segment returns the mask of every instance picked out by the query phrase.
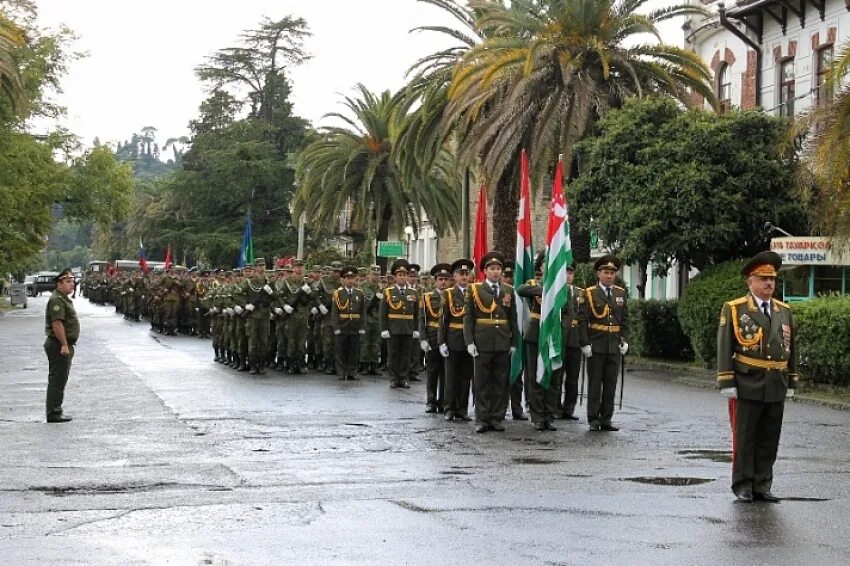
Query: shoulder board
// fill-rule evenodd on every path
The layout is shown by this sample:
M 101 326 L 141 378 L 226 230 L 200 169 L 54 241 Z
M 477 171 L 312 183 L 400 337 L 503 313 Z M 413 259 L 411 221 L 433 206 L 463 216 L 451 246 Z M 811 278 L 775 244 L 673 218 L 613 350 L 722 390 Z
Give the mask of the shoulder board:
M 616 289 L 618 289 L 622 291 L 624 291 L 626 290 L 622 287 L 616 285 L 612 286 Z
M 447 292 L 450 292 L 455 290 L 456 288 L 455 286 L 451 286 L 444 290 Z
M 537 280 L 533 278 L 527 281 L 526 284 L 533 286 L 537 285 Z
M 730 301 L 726 303 L 732 305 L 737 305 L 746 303 L 747 302 L 747 298 L 746 296 Z
M 575 288 L 577 293 L 581 293 L 585 292 L 585 289 L 577 286 Z
M 776 304 L 782 307 L 790 310 L 790 305 L 787 303 L 780 301 L 776 299 L 773 299 Z
M 592 291 L 596 290 L 597 286 L 598 285 L 593 285 L 589 287 L 585 289 L 585 290 L 589 292 Z

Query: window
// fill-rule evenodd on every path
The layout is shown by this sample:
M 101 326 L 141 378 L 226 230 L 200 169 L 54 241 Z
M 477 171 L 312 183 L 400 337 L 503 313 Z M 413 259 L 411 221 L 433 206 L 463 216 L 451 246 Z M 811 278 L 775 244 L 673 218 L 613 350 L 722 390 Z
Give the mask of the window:
M 795 84 L 795 77 L 794 58 L 783 60 L 780 67 L 780 103 L 779 112 L 780 116 L 794 116 Z
M 783 271 L 782 274 L 784 281 L 784 297 L 809 297 L 810 274 L 811 266 L 798 266 L 789 271 Z
M 729 64 L 724 63 L 719 69 L 717 73 L 717 98 L 720 104 L 720 113 L 729 111 L 731 108 L 731 70 Z
M 814 291 L 815 295 L 835 293 L 842 293 L 843 268 L 836 266 L 816 266 L 814 276 Z
M 827 89 L 824 84 L 828 73 L 833 61 L 833 45 L 827 45 L 817 50 L 816 55 L 816 105 L 826 104 L 832 101 L 833 93 L 831 89 Z

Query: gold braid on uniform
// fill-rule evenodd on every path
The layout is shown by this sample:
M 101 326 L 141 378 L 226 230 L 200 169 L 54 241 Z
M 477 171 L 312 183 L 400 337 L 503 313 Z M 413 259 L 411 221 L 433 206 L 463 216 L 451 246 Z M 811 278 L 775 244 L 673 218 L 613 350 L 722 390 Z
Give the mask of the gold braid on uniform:
M 589 288 L 585 291 L 587 298 L 590 310 L 592 314 L 595 318 L 600 319 L 608 316 L 610 311 L 609 309 L 609 305 L 607 302 L 601 314 L 596 311 L 594 305 L 592 298 L 592 290 L 596 286 Z
M 384 294 L 388 304 L 391 309 L 396 310 L 402 309 L 404 305 L 404 301 L 403 299 L 396 303 L 393 302 L 392 297 L 392 287 L 387 287 Z
M 730 307 L 732 315 L 732 320 L 735 337 L 739 344 L 746 347 L 751 347 L 760 342 L 763 337 L 763 328 L 759 327 L 753 338 L 747 340 L 740 327 L 738 318 L 736 305 L 730 303 Z
M 487 314 L 491 314 L 496 310 L 497 304 L 495 298 L 489 307 L 485 308 L 482 303 L 480 296 L 478 292 L 478 287 L 482 284 L 479 283 L 471 285 L 472 296 L 479 310 Z
M 432 295 L 429 293 L 424 295 L 424 304 L 427 310 L 428 315 L 433 319 L 439 318 L 439 311 L 434 311 L 431 305 L 431 301 Z
M 333 298 L 336 304 L 339 311 L 344 311 L 348 308 L 350 301 L 348 298 L 345 302 L 345 304 L 341 304 L 339 300 L 340 290 L 338 289 L 333 292 Z
M 527 281 L 527 284 L 531 286 L 537 286 L 538 284 L 537 280 L 535 279 L 531 279 Z M 534 296 L 534 300 L 538 305 L 542 305 L 542 300 L 541 296 Z
M 449 309 L 449 313 L 452 317 L 459 318 L 464 316 L 466 309 L 466 305 L 465 305 L 459 309 L 456 309 L 453 304 L 451 288 L 446 294 L 446 298 Z

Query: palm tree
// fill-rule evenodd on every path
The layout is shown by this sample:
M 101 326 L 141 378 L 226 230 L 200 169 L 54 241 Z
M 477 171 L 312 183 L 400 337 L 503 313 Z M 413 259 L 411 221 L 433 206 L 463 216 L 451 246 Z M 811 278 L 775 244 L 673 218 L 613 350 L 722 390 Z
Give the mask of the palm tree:
M 840 50 L 829 72 L 824 88 L 834 92 L 832 102 L 813 113 L 812 118 L 815 124 L 814 146 L 810 156 L 813 172 L 818 185 L 820 204 L 820 221 L 825 231 L 835 236 L 846 239 L 850 238 L 850 85 L 842 83 L 850 71 L 850 40 Z
M 25 88 L 20 74 L 16 51 L 26 45 L 26 39 L 23 31 L 12 21 L 0 12 L 0 91 L 8 100 L 17 114 L 22 116 L 26 114 L 26 103 Z
M 469 48 L 454 67 L 442 120 L 443 131 L 458 132 L 459 159 L 464 163 L 479 162 L 485 179 L 495 188 L 493 214 L 496 249 L 509 252 L 513 247 L 517 186 L 517 156 L 523 146 L 529 151 L 536 186 L 545 181 L 560 153 L 569 165 L 573 146 L 609 108 L 619 106 L 626 97 L 653 94 L 669 95 L 687 105 L 692 104 L 692 91 L 715 103 L 709 71 L 696 54 L 661 43 L 656 25 L 663 20 L 689 14 L 706 14 L 702 7 L 676 5 L 643 15 L 636 13 L 649 0 L 512 0 L 509 6 L 501 0 L 471 0 L 467 13 L 473 15 L 475 28 L 483 40 Z M 656 42 L 633 44 L 641 33 L 655 38 Z
M 456 168 L 447 150 L 441 148 L 427 170 L 421 170 L 415 178 L 403 178 L 394 153 L 401 125 L 406 118 L 401 97 L 391 95 L 388 90 L 377 96 L 360 83 L 357 87 L 359 98 L 345 98 L 345 105 L 353 117 L 337 113 L 325 115 L 342 121 L 348 127 L 330 127 L 324 129 L 320 138 L 309 144 L 299 157 L 296 169 L 298 186 L 293 203 L 294 218 L 306 211 L 311 222 L 318 226 L 333 226 L 341 213 L 351 207 L 351 223 L 364 226 L 369 233 L 374 227 L 378 240 L 387 240 L 390 234 L 398 234 L 408 224 L 418 233 L 420 211 L 424 211 L 438 234 L 443 234 L 449 226 L 457 230 L 459 203 Z

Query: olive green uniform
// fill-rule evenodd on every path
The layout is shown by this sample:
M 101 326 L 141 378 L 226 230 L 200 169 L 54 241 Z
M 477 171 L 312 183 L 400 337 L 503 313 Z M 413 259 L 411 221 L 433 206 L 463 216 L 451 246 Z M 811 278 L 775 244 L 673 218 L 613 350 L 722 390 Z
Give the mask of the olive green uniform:
M 44 345 L 44 349 L 48 359 L 48 385 L 46 395 L 46 416 L 48 420 L 62 416 L 64 395 L 64 390 L 67 383 L 74 353 L 74 347 L 79 337 L 80 331 L 80 325 L 72 301 L 60 291 L 55 290 L 48 301 L 45 312 L 45 325 L 46 339 Z M 69 352 L 68 356 L 60 354 L 61 344 L 54 332 L 52 322 L 61 321 L 64 327 Z

